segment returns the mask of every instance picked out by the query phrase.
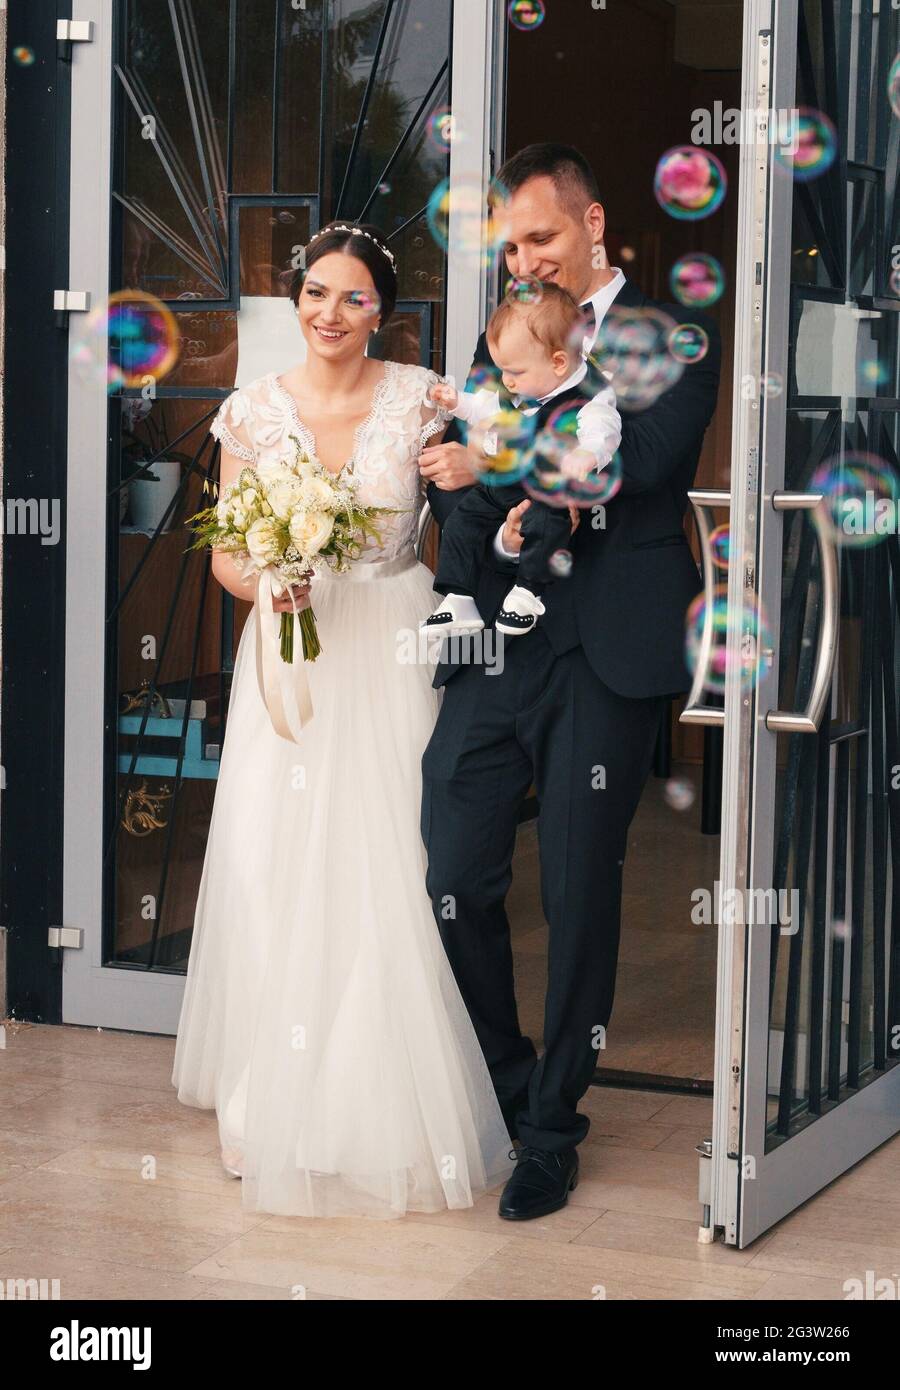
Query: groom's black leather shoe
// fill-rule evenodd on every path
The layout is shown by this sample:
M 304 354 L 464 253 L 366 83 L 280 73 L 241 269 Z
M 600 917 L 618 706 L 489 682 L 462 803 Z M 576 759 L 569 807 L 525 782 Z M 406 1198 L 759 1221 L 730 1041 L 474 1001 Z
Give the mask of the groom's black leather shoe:
M 579 1162 L 576 1147 L 571 1147 L 555 1153 L 525 1145 L 519 1152 L 517 1166 L 505 1187 L 500 1199 L 499 1214 L 502 1218 L 513 1220 L 526 1220 L 546 1215 L 563 1207 L 567 1202 L 569 1193 L 577 1186 Z

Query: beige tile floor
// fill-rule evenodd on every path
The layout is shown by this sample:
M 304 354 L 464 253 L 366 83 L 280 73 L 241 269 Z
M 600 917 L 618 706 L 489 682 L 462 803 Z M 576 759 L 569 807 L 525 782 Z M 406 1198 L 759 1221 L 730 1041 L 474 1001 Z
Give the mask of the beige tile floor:
M 697 1245 L 696 1142 L 710 1132 L 711 1101 L 651 1092 L 592 1088 L 582 1104 L 592 1118 L 592 1131 L 581 1149 L 582 1176 L 568 1207 L 544 1220 L 515 1225 L 499 1220 L 493 1195 L 467 1211 L 381 1222 L 348 1219 L 321 1221 L 243 1213 L 238 1183 L 220 1169 L 214 1114 L 182 1106 L 170 1086 L 174 1039 L 63 1026 L 8 1025 L 0 1060 L 0 1280 L 16 1277 L 59 1279 L 61 1297 L 190 1300 L 315 1299 L 560 1300 L 598 1298 L 679 1300 L 842 1299 L 844 1278 L 900 1271 L 900 1193 L 895 1178 L 900 1139 L 885 1145 L 746 1250 Z
M 679 780 L 694 787 L 694 802 L 684 810 L 676 810 L 666 801 L 664 781 L 650 776 L 630 831 L 624 871 L 620 945 L 614 1005 L 604 1049 L 599 1055 L 600 1069 L 713 1081 L 716 961 L 716 929 L 691 922 L 692 892 L 704 887 L 712 894 L 719 867 L 719 837 L 700 833 L 700 768 L 681 764 L 674 772 Z M 507 904 L 512 932 L 520 1021 L 524 1031 L 539 1045 L 543 1032 L 543 1010 L 547 964 L 547 928 L 541 911 L 537 825 L 532 820 L 519 826 L 511 892 Z

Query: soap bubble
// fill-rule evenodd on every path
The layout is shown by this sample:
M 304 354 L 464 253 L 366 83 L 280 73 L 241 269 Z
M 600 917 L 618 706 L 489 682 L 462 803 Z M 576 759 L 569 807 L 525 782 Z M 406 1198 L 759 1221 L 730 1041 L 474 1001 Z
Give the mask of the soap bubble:
M 449 179 L 437 184 L 427 204 L 427 222 L 433 237 L 443 251 L 449 252 L 451 248 L 474 264 L 489 266 L 494 265 L 508 239 L 508 221 L 504 210 L 508 196 L 494 180 L 489 186 L 477 180 L 462 179 L 451 186 Z
M 503 391 L 502 382 L 502 375 L 500 369 L 494 365 L 485 363 L 475 363 L 467 376 L 467 389 L 473 391 L 486 390 L 498 392 Z
M 536 417 L 527 415 L 507 404 L 502 404 L 496 415 L 468 428 L 467 446 L 475 458 L 475 472 L 480 481 L 489 486 L 510 484 L 521 480 L 531 467 L 531 450 L 534 439 Z
M 888 78 L 888 95 L 891 107 L 895 115 L 900 119 L 900 54 L 898 54 L 893 61 Z
M 670 316 L 657 309 L 618 307 L 614 304 L 606 313 L 600 325 L 597 340 L 589 360 L 597 367 L 610 374 L 619 410 L 640 411 L 651 405 L 682 376 L 685 367 L 672 356 L 668 342 L 678 325 Z
M 512 299 L 521 304 L 534 305 L 540 303 L 543 297 L 543 286 L 540 280 L 532 276 L 514 277 L 507 280 L 504 291 L 505 296 Z
M 696 794 L 692 783 L 682 778 L 671 778 L 665 783 L 664 792 L 664 798 L 668 805 L 677 811 L 682 812 L 687 810 L 693 805 Z
M 682 257 L 673 267 L 670 276 L 670 283 L 674 297 L 681 303 L 689 307 L 705 308 L 716 302 L 723 295 L 725 280 L 723 268 L 715 257 L 700 252 Z
M 621 458 L 617 453 L 604 468 L 597 470 L 595 458 L 578 447 L 578 414 L 586 401 L 565 402 L 553 412 L 536 434 L 530 458 L 530 467 L 522 477 L 522 486 L 532 499 L 557 507 L 572 506 L 586 508 L 607 502 L 618 492 L 622 482 Z
M 889 371 L 887 365 L 877 359 L 872 359 L 861 365 L 860 373 L 863 380 L 866 384 L 876 388 L 887 383 L 889 379 Z
M 674 218 L 681 220 L 700 220 L 713 214 L 723 203 L 727 190 L 727 177 L 724 167 L 717 157 L 694 146 L 679 146 L 667 151 L 658 162 L 654 183 L 654 193 L 661 207 Z
M 508 17 L 511 24 L 516 28 L 522 31 L 530 31 L 540 26 L 545 17 L 545 9 L 544 0 L 511 0 L 508 9 Z
M 178 358 L 180 345 L 179 329 L 174 315 L 161 301 L 143 291 L 128 289 L 113 294 L 81 321 L 70 337 L 70 351 L 73 363 L 80 374 L 105 384 L 109 392 L 141 386 L 150 378 L 157 381 L 171 370 Z
M 897 474 L 883 458 L 867 452 L 848 452 L 843 457 L 835 456 L 823 462 L 811 477 L 808 491 L 823 493 L 822 516 L 826 528 L 836 544 L 851 547 L 870 546 L 897 532 L 898 494 Z
M 381 310 L 381 301 L 379 295 L 374 291 L 353 291 L 348 296 L 348 304 L 352 307 L 360 310 L 367 315 L 373 316 L 379 314 Z
M 550 557 L 548 564 L 550 572 L 557 578 L 569 578 L 573 567 L 573 558 L 571 552 L 563 548 L 554 552 Z
M 706 356 L 709 346 L 708 334 L 699 326 L 692 324 L 679 324 L 669 336 L 669 350 L 677 362 L 688 365 L 698 362 Z
M 709 541 L 712 562 L 715 567 L 721 570 L 728 570 L 730 558 L 730 531 L 728 523 L 723 523 L 715 528 L 710 534 Z
M 443 153 L 448 152 L 453 142 L 458 139 L 458 129 L 456 120 L 448 106 L 436 111 L 429 116 L 427 127 L 428 138 L 432 145 Z
M 838 140 L 836 128 L 828 116 L 814 108 L 800 107 L 791 119 L 791 141 L 776 146 L 776 158 L 799 181 L 810 181 L 820 176 L 830 167 L 836 157 Z
M 687 610 L 686 625 L 685 659 L 689 669 L 693 674 L 704 654 L 703 647 L 706 630 L 710 627 L 710 646 L 704 668 L 703 686 L 709 692 L 724 694 L 728 669 L 728 639 L 734 623 L 729 611 L 727 586 L 719 585 L 713 589 L 712 606 L 709 610 L 705 592 L 701 592 Z M 739 651 L 737 667 L 741 688 L 751 688 L 767 673 L 768 667 L 765 654 L 772 646 L 771 633 L 761 605 L 748 599 L 737 639 Z

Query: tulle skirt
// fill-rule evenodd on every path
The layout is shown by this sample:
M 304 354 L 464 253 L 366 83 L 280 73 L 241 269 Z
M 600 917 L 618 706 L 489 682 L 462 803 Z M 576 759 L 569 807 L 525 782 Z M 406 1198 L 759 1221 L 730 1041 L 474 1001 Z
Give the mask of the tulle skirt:
M 362 582 L 328 574 L 313 579 L 311 595 L 323 651 L 307 668 L 315 715 L 296 744 L 275 734 L 257 686 L 255 608 L 244 626 L 235 662 L 231 702 L 198 899 L 172 1078 L 181 1102 L 217 1111 L 220 1144 L 238 1156 L 243 1206 L 276 1214 L 392 1216 L 470 1206 L 478 1195 L 504 1181 L 514 1167 L 509 1139 L 487 1068 L 442 945 L 424 884 L 426 861 L 420 831 L 421 757 L 435 722 L 440 697 L 417 641 L 418 622 L 433 609 L 432 575 L 420 563 Z

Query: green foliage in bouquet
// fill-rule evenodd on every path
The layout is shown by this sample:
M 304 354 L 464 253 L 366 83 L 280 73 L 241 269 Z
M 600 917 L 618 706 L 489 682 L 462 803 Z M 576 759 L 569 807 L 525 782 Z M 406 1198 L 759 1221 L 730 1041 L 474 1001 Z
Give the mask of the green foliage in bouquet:
M 359 556 L 370 538 L 383 543 L 375 518 L 401 509 L 359 506 L 356 501 L 356 484 L 331 473 L 304 452 L 295 436 L 291 436 L 296 448 L 295 458 L 263 473 L 247 465 L 213 505 L 203 509 L 187 520 L 195 536 L 188 549 L 214 548 L 232 553 L 237 562 L 244 561 L 242 578 L 273 566 L 284 587 L 306 580 L 310 573 L 326 567 L 337 573 L 345 572 Z M 315 660 L 321 651 L 312 607 L 299 611 L 304 660 Z M 287 663 L 293 660 L 294 614 L 281 613 L 280 654 Z

